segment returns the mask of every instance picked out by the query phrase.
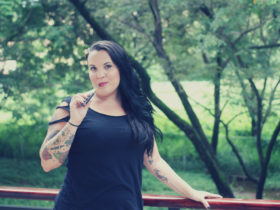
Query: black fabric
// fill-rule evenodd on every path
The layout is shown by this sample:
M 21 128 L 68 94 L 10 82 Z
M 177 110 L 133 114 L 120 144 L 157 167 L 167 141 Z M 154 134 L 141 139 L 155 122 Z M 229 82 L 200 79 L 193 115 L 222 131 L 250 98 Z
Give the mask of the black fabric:
M 64 181 L 62 188 L 55 201 L 55 210 L 121 210 L 142 210 L 143 206 L 141 190 L 142 182 L 142 178 L 143 158 L 145 147 L 144 145 L 139 145 L 132 137 L 132 133 L 127 116 L 111 116 L 99 113 L 89 108 L 85 117 L 77 131 L 68 156 L 68 160 L 66 165 L 68 169 Z
M 59 122 L 68 122 L 70 118 L 70 110 L 69 103 L 70 105 L 71 99 L 73 97 L 69 96 L 67 97 L 61 101 L 64 102 L 65 102 L 69 105 L 64 106 L 57 106 L 56 109 L 61 108 L 65 110 L 69 113 L 69 116 L 67 116 L 61 119 L 49 122 L 49 123 L 47 124 L 52 125 Z

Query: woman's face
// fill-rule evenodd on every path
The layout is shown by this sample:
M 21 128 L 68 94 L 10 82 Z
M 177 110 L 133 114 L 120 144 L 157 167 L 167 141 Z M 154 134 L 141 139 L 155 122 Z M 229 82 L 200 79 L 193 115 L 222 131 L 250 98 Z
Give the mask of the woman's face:
M 97 96 L 105 97 L 112 96 L 117 96 L 119 83 L 120 83 L 120 75 L 119 70 L 112 60 L 108 53 L 104 50 L 96 51 L 96 50 L 89 53 L 88 58 L 89 77 L 94 88 L 96 92 L 95 92 Z

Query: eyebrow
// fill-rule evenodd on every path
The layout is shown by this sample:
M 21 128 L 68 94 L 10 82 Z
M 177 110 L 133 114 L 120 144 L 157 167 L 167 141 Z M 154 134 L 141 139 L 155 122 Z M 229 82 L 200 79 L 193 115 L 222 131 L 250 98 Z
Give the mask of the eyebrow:
M 112 62 L 108 61 L 108 62 L 103 63 L 105 64 L 112 64 Z
M 108 61 L 103 64 L 103 65 L 110 64 L 112 64 L 112 62 Z M 89 64 L 89 66 L 94 66 L 95 68 L 95 65 L 93 64 Z

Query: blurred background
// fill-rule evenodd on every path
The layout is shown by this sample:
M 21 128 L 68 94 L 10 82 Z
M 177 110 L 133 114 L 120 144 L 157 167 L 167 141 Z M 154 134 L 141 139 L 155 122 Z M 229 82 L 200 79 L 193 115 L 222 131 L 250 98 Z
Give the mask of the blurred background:
M 280 144 L 279 140 L 280 122 L 280 58 L 280 0 L 236 0 L 232 1 L 214 0 L 101 0 L 97 1 L 83 0 L 0 0 L 0 185 L 60 188 L 63 181 L 65 166 L 45 174 L 41 168 L 38 152 L 47 130 L 47 124 L 56 107 L 65 96 L 92 89 L 88 75 L 85 56 L 87 48 L 96 40 L 115 40 L 129 53 L 131 64 L 137 73 L 141 82 L 142 89 L 154 105 L 155 111 L 154 116 L 156 124 L 164 133 L 164 141 L 158 143 L 161 155 L 175 170 L 178 174 L 195 188 L 219 193 L 226 197 L 280 199 Z M 144 169 L 143 174 L 143 193 L 175 195 Z M 10 204 L 52 207 L 53 202 L 0 199 L 0 204 Z M 144 209 L 161 209 L 146 207 Z

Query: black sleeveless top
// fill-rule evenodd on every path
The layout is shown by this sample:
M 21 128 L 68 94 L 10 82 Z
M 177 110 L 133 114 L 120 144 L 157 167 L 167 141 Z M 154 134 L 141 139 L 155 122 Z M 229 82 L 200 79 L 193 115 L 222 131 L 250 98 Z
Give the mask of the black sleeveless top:
M 68 169 L 64 181 L 63 186 L 56 200 L 54 209 L 61 210 L 77 210 L 142 210 L 143 206 L 141 190 L 142 180 L 143 157 L 146 146 L 138 144 L 132 137 L 132 132 L 126 115 L 122 116 L 111 116 L 99 113 L 89 108 L 85 117 L 77 131 L 69 153 L 66 165 Z M 71 97 L 69 97 L 64 100 L 70 104 Z M 63 108 L 69 111 L 69 106 Z M 52 121 L 50 124 L 56 123 Z

